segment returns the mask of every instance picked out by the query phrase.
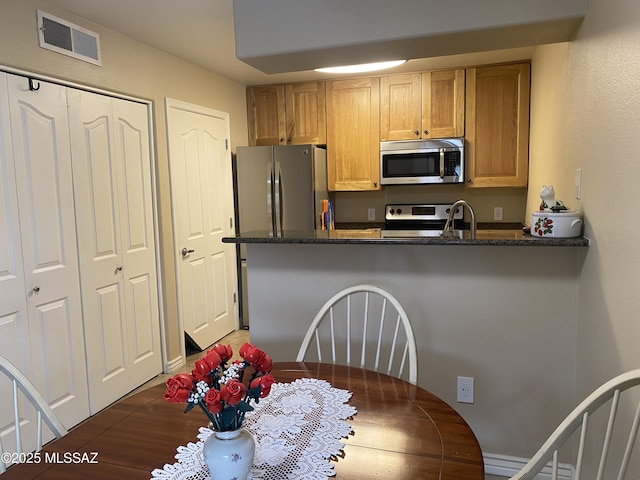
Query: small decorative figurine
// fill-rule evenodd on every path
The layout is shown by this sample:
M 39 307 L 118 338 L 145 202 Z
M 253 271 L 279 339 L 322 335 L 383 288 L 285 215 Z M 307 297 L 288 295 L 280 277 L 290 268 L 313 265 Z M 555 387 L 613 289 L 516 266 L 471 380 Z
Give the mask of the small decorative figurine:
M 539 209 L 541 211 L 548 211 L 557 212 L 567 210 L 567 208 L 561 200 L 555 200 L 555 193 L 553 185 L 543 185 L 540 195 L 541 201 Z

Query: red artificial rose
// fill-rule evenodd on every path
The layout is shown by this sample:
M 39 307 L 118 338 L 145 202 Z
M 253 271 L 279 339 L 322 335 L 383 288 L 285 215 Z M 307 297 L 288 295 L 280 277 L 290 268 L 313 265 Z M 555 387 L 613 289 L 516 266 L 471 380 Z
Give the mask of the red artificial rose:
M 255 369 L 262 373 L 269 373 L 272 368 L 272 360 L 269 355 L 265 353 L 261 357 L 254 361 L 253 365 Z
M 258 377 L 251 381 L 250 386 L 251 389 L 258 388 L 256 387 L 260 386 L 260 398 L 263 398 L 269 395 L 271 387 L 274 382 L 274 377 L 270 374 L 263 375 L 265 376 Z
M 204 401 L 207 409 L 210 413 L 215 414 L 220 413 L 222 410 L 224 405 L 219 391 L 213 388 L 212 388 L 205 394 Z
M 263 351 L 249 343 L 245 342 L 242 346 L 240 350 L 240 355 L 249 363 L 253 364 L 265 355 Z
M 181 403 L 186 402 L 191 392 L 193 385 L 193 380 L 190 374 L 178 374 L 166 380 L 166 390 L 163 396 L 166 401 L 173 403 Z
M 220 357 L 222 362 L 226 362 L 228 360 L 232 357 L 233 353 L 232 349 L 230 345 L 227 345 L 215 344 L 212 350 L 216 352 Z
M 222 360 L 220 356 L 217 352 L 212 349 L 207 352 L 202 358 L 210 367 L 211 370 L 214 370 L 218 368 L 222 362 Z
M 207 383 L 208 385 L 211 381 L 211 376 L 208 374 L 202 374 L 195 368 L 191 371 L 191 375 L 193 379 L 194 383 L 199 383 L 197 382 L 203 381 Z
M 219 355 L 213 350 L 209 350 L 203 357 L 195 362 L 195 368 L 198 373 L 203 376 L 209 374 L 213 370 L 217 369 L 221 365 L 222 361 Z
M 246 393 L 246 387 L 242 383 L 235 379 L 231 379 L 224 385 L 222 387 L 220 391 L 221 398 L 229 405 L 234 406 L 241 402 L 244 397 Z

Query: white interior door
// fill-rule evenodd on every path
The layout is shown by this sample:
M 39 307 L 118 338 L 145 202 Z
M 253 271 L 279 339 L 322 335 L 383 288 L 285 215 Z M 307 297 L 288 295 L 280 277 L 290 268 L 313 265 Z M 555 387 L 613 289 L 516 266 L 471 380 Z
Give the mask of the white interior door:
M 173 217 L 180 320 L 186 333 L 203 349 L 214 343 L 237 327 L 238 323 L 236 255 L 234 244 L 225 244 L 221 242 L 222 237 L 234 235 L 233 218 L 233 191 L 231 167 L 231 155 L 228 148 L 229 128 L 228 114 L 172 100 L 166 100 Z
M 91 412 L 95 413 L 159 373 L 162 368 L 159 326 L 159 317 L 151 183 L 148 113 L 145 105 L 79 90 L 68 89 L 79 248 Z
M 0 72 L 0 353 L 14 364 L 29 378 L 33 378 L 29 348 L 24 348 L 30 344 L 28 325 L 26 291 L 23 266 L 18 206 L 9 113 L 9 102 L 7 88 L 7 74 Z M 0 438 L 6 448 L 15 444 L 12 425 L 13 421 L 13 409 L 3 408 L 0 412 Z M 11 383 L 6 379 L 0 377 L 0 404 L 9 405 L 13 394 Z M 35 430 L 25 425 L 26 445 L 33 444 Z M 34 413 L 26 411 L 24 403 L 21 408 L 21 418 L 27 418 Z
M 30 343 L 19 343 L 20 347 L 29 349 L 32 363 L 33 382 L 66 426 L 71 427 L 89 415 L 87 391 L 85 355 L 79 280 L 67 109 L 66 87 L 44 82 L 35 82 L 39 89 L 30 91 L 28 78 L 8 74 L 8 86 L 12 134 L 23 259 L 25 292 L 20 295 L 27 300 Z

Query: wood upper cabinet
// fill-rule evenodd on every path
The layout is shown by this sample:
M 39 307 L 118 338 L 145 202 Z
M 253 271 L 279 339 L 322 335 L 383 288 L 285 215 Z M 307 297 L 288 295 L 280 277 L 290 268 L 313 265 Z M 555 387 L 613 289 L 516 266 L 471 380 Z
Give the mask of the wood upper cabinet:
M 465 75 L 463 69 L 383 76 L 381 82 L 380 140 L 407 140 L 425 138 L 459 137 L 464 135 L 464 115 Z
M 327 100 L 327 146 L 329 191 L 352 191 L 379 190 L 380 165 L 379 150 L 379 119 L 380 79 L 376 77 L 339 80 L 328 82 L 326 86 Z
M 529 109 L 530 95 L 530 63 L 515 64 L 481 67 L 467 69 L 466 88 L 466 145 L 465 150 L 467 173 L 467 187 L 526 187 L 528 179 Z
M 274 145 L 285 144 L 286 134 L 285 101 L 285 93 L 284 85 L 271 85 L 267 86 L 247 87 L 247 98 L 249 143 L 251 146 Z
M 326 112 L 325 103 L 326 99 L 325 82 L 313 82 L 300 84 L 285 85 L 285 105 L 287 140 L 287 144 L 326 144 Z
M 247 101 L 249 132 L 249 144 L 253 146 L 258 145 L 279 145 L 308 143 L 319 144 L 326 144 L 325 95 L 325 82 L 310 82 L 301 84 L 257 86 L 247 88 Z

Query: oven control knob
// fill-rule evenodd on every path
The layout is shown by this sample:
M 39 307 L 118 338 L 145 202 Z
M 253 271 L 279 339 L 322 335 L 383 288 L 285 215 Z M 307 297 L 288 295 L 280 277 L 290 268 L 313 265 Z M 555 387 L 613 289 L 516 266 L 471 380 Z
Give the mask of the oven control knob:
M 400 215 L 402 213 L 402 209 L 397 209 L 397 213 Z
M 389 212 L 392 216 L 394 213 L 394 209 L 390 209 Z
M 447 214 L 451 213 L 450 212 L 450 208 L 447 208 L 446 211 Z

